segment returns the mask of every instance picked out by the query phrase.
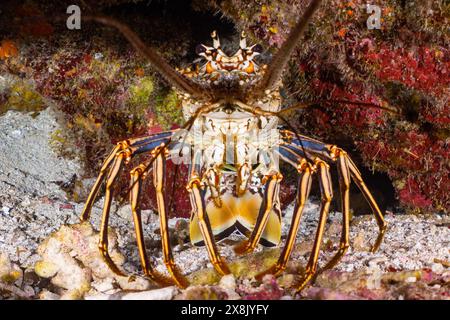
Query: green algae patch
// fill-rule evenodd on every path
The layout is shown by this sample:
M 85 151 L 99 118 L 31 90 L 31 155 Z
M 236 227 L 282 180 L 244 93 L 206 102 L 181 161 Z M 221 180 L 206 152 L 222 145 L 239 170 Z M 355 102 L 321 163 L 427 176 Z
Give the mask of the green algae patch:
M 183 116 L 180 102 L 175 92 L 173 91 L 167 92 L 169 93 L 163 92 L 156 97 L 155 109 L 156 121 L 165 131 L 171 128 L 173 124 L 183 124 Z
M 6 98 L 4 103 L 0 104 L 0 115 L 2 115 L 8 111 L 13 110 L 25 112 L 35 112 L 34 116 L 47 107 L 42 97 L 39 93 L 35 91 L 34 87 L 30 84 L 23 81 L 15 81 L 6 91 Z
M 132 105 L 148 105 L 155 88 L 154 82 L 152 77 L 146 76 L 141 79 L 135 84 L 130 87 L 130 100 L 129 100 Z

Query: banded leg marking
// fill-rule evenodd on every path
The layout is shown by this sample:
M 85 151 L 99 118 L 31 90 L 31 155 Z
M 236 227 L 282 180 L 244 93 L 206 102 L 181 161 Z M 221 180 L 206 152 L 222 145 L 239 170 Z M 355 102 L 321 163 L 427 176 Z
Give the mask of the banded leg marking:
M 108 226 L 115 181 L 124 163 L 129 161 L 133 155 L 153 150 L 161 144 L 168 143 L 173 132 L 164 132 L 159 134 L 130 140 L 126 140 L 119 142 L 104 162 L 99 175 L 89 195 L 81 216 L 81 221 L 85 221 L 89 219 L 90 213 L 94 202 L 100 188 L 102 182 L 106 177 L 106 184 L 105 197 L 100 228 L 98 247 L 105 262 L 112 271 L 118 275 L 125 276 L 125 274 L 118 268 L 109 255 L 108 246 Z
M 343 184 L 348 171 L 352 179 L 363 194 L 367 202 L 371 208 L 379 228 L 379 233 L 375 242 L 371 248 L 370 252 L 376 252 L 381 244 L 387 228 L 387 224 L 384 219 L 383 215 L 371 193 L 364 182 L 361 174 L 352 160 L 345 151 L 335 146 L 327 144 L 308 138 L 304 140 L 302 135 L 302 142 L 304 147 L 307 152 L 315 155 L 324 160 L 338 161 L 338 169 L 342 176 L 341 180 Z M 303 151 L 298 141 L 299 140 L 293 140 L 291 145 L 285 147 L 296 148 L 296 150 L 299 154 L 303 154 Z M 346 166 L 339 164 L 340 153 L 346 158 Z M 346 223 L 346 219 L 350 219 L 345 214 L 343 223 Z M 289 136 L 284 138 L 288 140 Z
M 214 238 L 209 220 L 206 212 L 205 205 L 205 190 L 202 190 L 200 180 L 198 176 L 195 172 L 191 176 L 188 186 L 188 190 L 190 193 L 192 198 L 193 214 L 197 216 L 199 225 L 210 260 L 217 272 L 222 275 L 225 275 L 231 273 L 225 261 L 220 255 Z
M 130 200 L 133 217 L 135 228 L 137 244 L 142 267 L 145 275 L 157 283 L 165 286 L 175 284 L 172 280 L 159 273 L 153 269 L 147 255 L 144 239 L 143 232 L 141 215 L 141 211 L 139 205 L 139 199 L 141 191 L 142 181 L 145 177 L 144 170 L 148 164 L 141 164 L 130 172 L 131 177 L 130 182 L 131 189 L 130 194 Z
M 321 204 L 319 220 L 315 238 L 309 260 L 308 261 L 305 272 L 297 287 L 297 291 L 302 290 L 314 276 L 317 270 L 318 259 L 327 217 L 333 195 L 331 182 L 331 178 L 328 164 L 321 160 L 315 159 L 315 164 L 318 173 L 322 199 Z
M 305 203 L 308 198 L 310 191 L 313 171 L 313 167 L 304 159 L 302 159 L 297 167 L 297 169 L 300 175 L 298 179 L 297 194 L 295 208 L 286 242 L 277 262 L 273 266 L 257 275 L 255 279 L 262 279 L 263 275 L 270 274 L 279 275 L 285 269 L 290 256 L 294 247 L 297 234 Z
M 338 250 L 334 257 L 326 264 L 323 270 L 331 269 L 338 263 L 345 254 L 348 249 L 350 244 L 349 240 L 350 216 L 350 206 L 349 202 L 350 186 L 351 180 L 350 173 L 348 165 L 348 157 L 345 151 L 339 148 L 338 153 L 337 162 L 339 181 L 341 200 L 342 220 L 343 218 L 342 226 L 342 230 L 341 237 Z
M 109 171 L 106 184 L 105 198 L 100 229 L 99 240 L 98 246 L 101 253 L 105 262 L 112 271 L 116 274 L 120 276 L 125 276 L 125 274 L 119 269 L 111 258 L 109 254 L 108 247 L 108 225 L 111 205 L 113 193 L 113 185 L 123 164 L 124 157 L 126 156 L 126 152 L 120 152 L 114 157 L 114 161 Z
M 81 221 L 86 221 L 89 219 L 93 204 L 97 196 L 102 183 L 106 176 L 108 169 L 113 162 L 117 154 L 122 151 L 127 151 L 127 158 L 131 158 L 134 155 L 152 150 L 162 143 L 168 143 L 174 131 L 166 131 L 158 134 L 119 142 L 103 163 L 101 170 L 90 192 L 80 218 Z
M 186 288 L 189 284 L 188 280 L 184 276 L 174 261 L 170 243 L 168 220 L 168 214 L 165 196 L 165 156 L 166 149 L 158 154 L 153 164 L 153 180 L 156 191 L 158 210 L 160 221 L 161 239 L 163 252 L 164 262 L 175 283 L 182 288 Z
M 235 247 L 234 250 L 237 254 L 243 254 L 251 252 L 255 249 L 261 238 L 261 236 L 267 223 L 269 215 L 276 200 L 277 193 L 280 182 L 282 180 L 282 176 L 279 172 L 272 175 L 266 176 L 265 189 L 264 197 L 261 206 L 253 231 L 250 236 L 248 240 L 245 240 L 240 244 Z
M 111 164 L 113 162 L 118 151 L 122 149 L 122 145 L 118 144 L 112 151 L 106 159 L 103 164 L 99 174 L 95 182 L 93 187 L 90 192 L 80 217 L 80 221 L 86 221 L 89 219 L 92 207 L 96 198 L 101 185 L 107 173 L 107 170 Z
M 371 248 L 370 252 L 376 252 L 381 244 L 385 234 L 387 228 L 387 224 L 375 200 L 369 190 L 365 184 L 359 171 L 356 166 L 351 159 L 352 158 L 347 157 L 348 161 L 349 169 L 354 182 L 356 183 L 360 190 L 363 194 L 366 200 L 369 204 L 375 217 L 377 224 L 379 228 L 379 233 L 375 242 Z

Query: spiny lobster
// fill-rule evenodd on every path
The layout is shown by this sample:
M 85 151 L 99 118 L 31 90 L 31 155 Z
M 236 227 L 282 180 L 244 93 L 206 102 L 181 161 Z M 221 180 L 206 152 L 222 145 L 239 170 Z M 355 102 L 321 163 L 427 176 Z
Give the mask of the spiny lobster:
M 212 264 L 219 274 L 229 274 L 230 270 L 215 244 L 237 229 L 248 238 L 234 248 L 237 254 L 249 253 L 259 245 L 277 246 L 281 239 L 281 215 L 279 195 L 280 182 L 283 178 L 278 166 L 278 160 L 287 162 L 298 171 L 298 187 L 295 205 L 289 232 L 278 261 L 270 268 L 258 274 L 257 279 L 268 273 L 278 275 L 284 270 L 293 249 L 304 205 L 308 198 L 313 177 L 317 175 L 321 194 L 320 216 L 316 235 L 306 270 L 296 287 L 300 291 L 318 272 L 318 259 L 325 225 L 333 194 L 329 164 L 336 164 L 339 176 L 342 211 L 342 234 L 338 251 L 323 269 L 332 268 L 349 248 L 350 205 L 349 194 L 351 179 L 356 183 L 371 207 L 379 228 L 379 234 L 371 251 L 378 250 L 386 229 L 386 224 L 383 215 L 354 163 L 343 149 L 299 134 L 292 130 L 278 129 L 279 121 L 288 126 L 282 114 L 280 90 L 282 73 L 308 22 L 320 5 L 320 0 L 312 0 L 269 65 L 259 66 L 254 59 L 263 51 L 260 45 L 247 46 L 246 35 L 242 31 L 237 52 L 230 56 L 225 53 L 216 32 L 212 33 L 213 46 L 198 45 L 196 51 L 205 61 L 200 67 L 180 70 L 173 68 L 152 49 L 146 46 L 129 27 L 114 19 L 102 16 L 85 16 L 84 20 L 98 22 L 118 29 L 131 44 L 151 62 L 153 67 L 176 89 L 186 121 L 183 128 L 119 142 L 105 161 L 90 193 L 81 216 L 82 221 L 88 220 L 92 207 L 103 181 L 107 180 L 100 233 L 99 248 L 108 266 L 117 274 L 124 275 L 108 254 L 108 225 L 114 185 L 122 167 L 138 154 L 148 154 L 147 160 L 131 171 L 130 199 L 141 263 L 145 275 L 162 285 L 175 284 L 185 288 L 189 283 L 175 262 L 169 240 L 168 213 L 165 191 L 166 160 L 189 162 L 188 188 L 192 209 L 190 224 L 190 236 L 192 244 L 205 246 Z M 152 266 L 146 252 L 139 203 L 142 182 L 152 169 L 156 194 L 164 262 L 171 276 L 162 275 Z

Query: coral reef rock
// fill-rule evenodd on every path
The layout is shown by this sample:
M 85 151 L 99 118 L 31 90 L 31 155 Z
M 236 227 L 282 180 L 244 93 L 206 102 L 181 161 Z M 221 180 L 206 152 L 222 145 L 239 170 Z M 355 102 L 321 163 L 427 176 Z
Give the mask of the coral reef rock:
M 56 287 L 61 298 L 81 298 L 91 290 L 99 291 L 112 292 L 116 288 L 124 290 L 145 290 L 151 287 L 150 282 L 140 277 L 127 277 L 119 276 L 112 272 L 103 260 L 98 248 L 98 233 L 94 231 L 89 223 L 82 223 L 69 226 L 64 226 L 54 233 L 39 246 L 38 251 L 42 259 L 36 263 L 35 268 L 36 274 L 42 277 L 51 279 L 51 283 Z M 110 256 L 119 268 L 123 263 L 125 259 L 121 253 L 117 250 L 117 241 L 114 231 L 110 230 L 108 238 Z

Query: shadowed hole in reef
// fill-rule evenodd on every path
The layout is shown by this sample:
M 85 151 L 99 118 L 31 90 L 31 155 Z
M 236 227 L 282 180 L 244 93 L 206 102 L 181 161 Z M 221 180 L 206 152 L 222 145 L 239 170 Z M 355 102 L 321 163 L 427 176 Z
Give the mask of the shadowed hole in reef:
M 228 42 L 231 41 L 237 48 L 238 44 L 238 34 L 233 23 L 220 14 L 210 11 L 206 11 L 203 7 L 201 12 L 192 8 L 192 1 L 150 1 L 141 3 L 115 6 L 109 9 L 101 11 L 102 13 L 116 17 L 123 17 L 130 27 L 139 30 L 139 35 L 143 38 L 155 43 L 163 44 L 167 42 L 176 41 L 171 45 L 176 47 L 182 47 L 176 45 L 181 41 L 187 42 L 190 47 L 183 52 L 179 52 L 178 55 L 182 55 L 183 62 L 188 64 L 199 58 L 195 51 L 196 46 L 201 43 L 208 45 L 212 45 L 211 32 L 216 29 L 221 40 L 225 45 L 225 51 Z M 185 39 L 180 39 L 180 35 Z M 165 52 L 161 52 L 163 56 Z
M 378 172 L 373 172 L 365 167 L 360 166 L 359 169 L 363 177 L 365 182 L 378 204 L 383 213 L 387 210 L 391 211 L 399 205 L 395 195 L 395 190 L 390 179 L 386 173 Z M 371 209 L 363 195 L 355 185 L 353 184 L 351 191 L 350 200 L 353 211 L 355 215 L 362 214 L 371 214 Z
M 389 177 L 386 173 L 380 172 L 374 172 L 362 165 L 357 157 L 352 157 L 357 165 L 367 186 L 378 204 L 382 213 L 387 210 L 392 211 L 395 207 L 396 211 L 401 210 L 398 206 L 398 200 L 396 199 L 395 190 Z M 350 209 L 354 215 L 372 214 L 371 208 L 356 185 L 352 180 L 350 191 Z M 341 211 L 341 203 L 337 168 L 335 163 L 330 163 L 330 170 L 332 178 L 333 192 L 333 198 L 330 211 Z M 282 164 L 281 168 L 284 175 L 283 183 L 296 186 L 297 184 L 297 172 L 289 165 Z M 310 200 L 316 201 L 320 201 L 320 189 L 317 175 L 314 175 L 310 195 Z M 292 194 L 287 199 L 294 201 L 296 195 Z
M 396 197 L 396 192 L 393 186 L 392 182 L 387 173 L 373 170 L 363 164 L 363 160 L 353 142 L 347 138 L 341 136 L 341 140 L 333 141 L 332 142 L 347 151 L 361 173 L 363 179 L 369 190 L 383 213 L 388 210 L 398 209 L 398 201 Z M 372 211 L 368 203 L 365 199 L 362 193 L 353 181 L 351 182 L 350 197 L 350 206 L 354 215 L 371 214 Z M 335 184 L 334 203 L 335 210 L 341 210 L 338 176 L 337 173 L 337 169 L 333 170 L 333 183 Z

